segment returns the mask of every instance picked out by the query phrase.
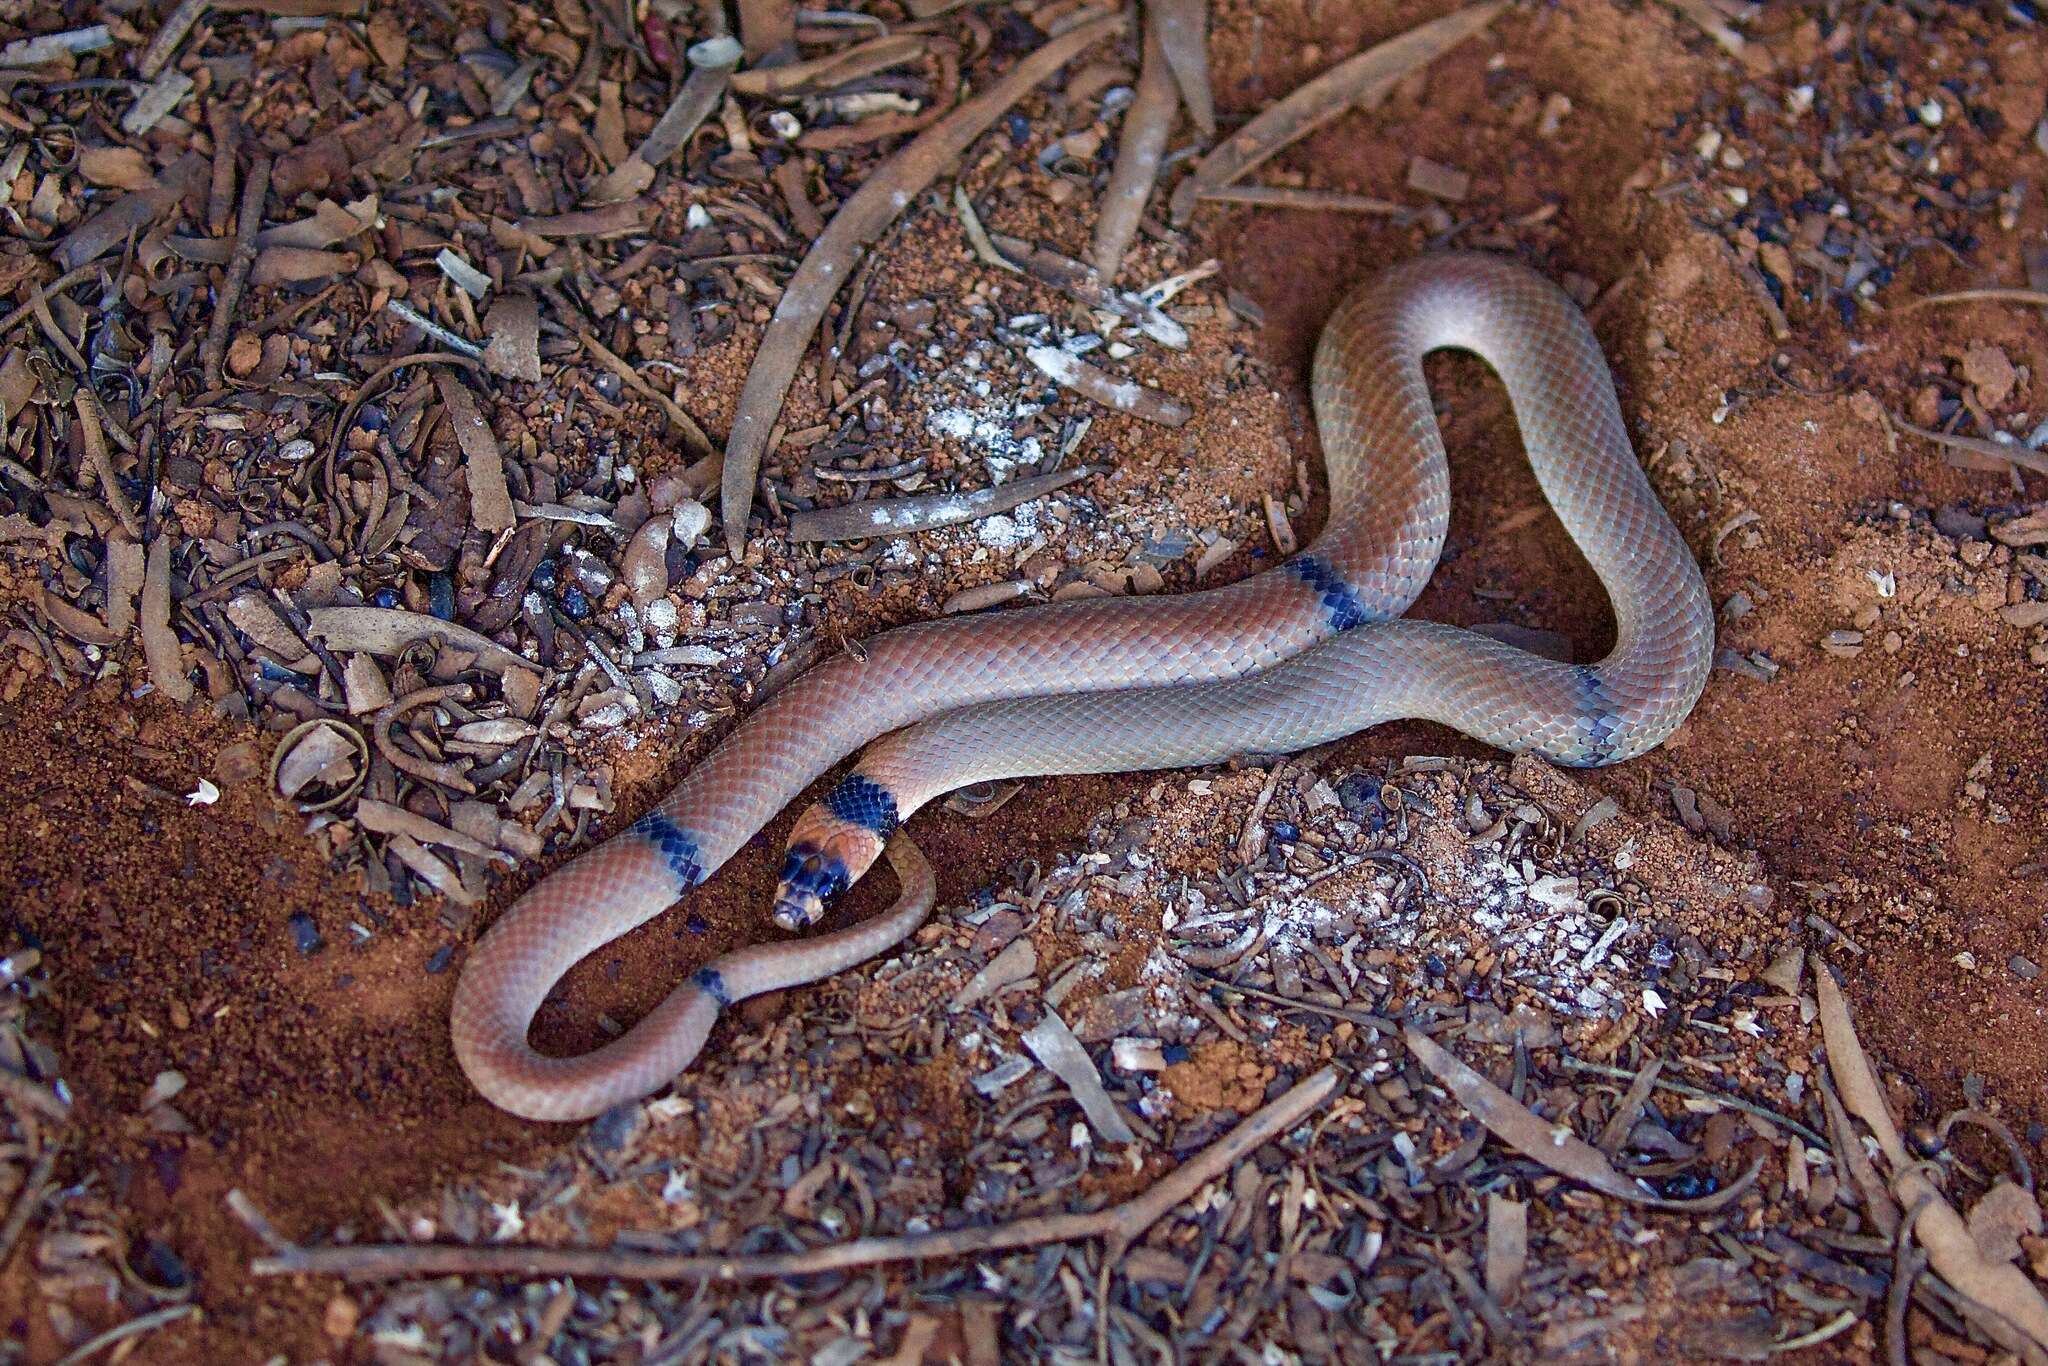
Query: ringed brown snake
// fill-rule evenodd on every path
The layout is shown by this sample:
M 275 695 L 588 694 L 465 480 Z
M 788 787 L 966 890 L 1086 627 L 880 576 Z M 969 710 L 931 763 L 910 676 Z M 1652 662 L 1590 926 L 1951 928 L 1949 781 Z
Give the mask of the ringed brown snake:
M 1310 383 L 1331 486 L 1329 522 L 1311 547 L 1271 570 L 1225 587 L 1169 597 L 1095 599 L 906 625 L 818 666 L 763 704 L 644 818 L 540 881 L 510 907 L 473 948 L 456 990 L 450 1022 L 456 1054 L 468 1078 L 496 1105 L 534 1120 L 585 1118 L 660 1088 L 695 1058 L 720 1007 L 739 998 L 823 978 L 880 952 L 916 928 L 936 894 L 927 865 L 896 828 L 913 809 L 954 786 L 995 777 L 1173 767 L 1304 747 L 1397 717 L 1430 718 L 1503 748 L 1581 767 L 1621 762 L 1656 746 L 1692 709 L 1710 669 L 1714 616 L 1696 561 L 1637 464 L 1600 346 L 1584 317 L 1557 287 L 1504 257 L 1447 253 L 1389 268 L 1345 299 L 1321 335 Z M 1420 360 L 1441 347 L 1472 351 L 1502 378 L 1543 492 L 1614 601 L 1615 648 L 1596 665 L 1557 663 L 1462 628 L 1400 619 L 1435 567 L 1449 523 L 1449 470 Z M 624 1036 L 580 1057 L 543 1057 L 526 1040 L 537 1007 L 572 963 L 659 913 L 704 879 L 817 777 L 856 747 L 894 731 L 796 825 L 778 889 L 776 920 L 798 929 L 888 846 L 905 891 L 883 916 L 832 935 L 740 949 L 700 970 Z

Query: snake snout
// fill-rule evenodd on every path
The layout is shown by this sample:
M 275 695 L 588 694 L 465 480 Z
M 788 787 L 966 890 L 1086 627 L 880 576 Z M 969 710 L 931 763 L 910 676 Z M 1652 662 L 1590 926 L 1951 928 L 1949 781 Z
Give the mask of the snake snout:
M 805 843 L 790 846 L 779 874 L 773 917 L 783 929 L 796 930 L 815 924 L 822 916 L 827 902 L 846 888 L 850 880 L 844 861 L 812 845 Z

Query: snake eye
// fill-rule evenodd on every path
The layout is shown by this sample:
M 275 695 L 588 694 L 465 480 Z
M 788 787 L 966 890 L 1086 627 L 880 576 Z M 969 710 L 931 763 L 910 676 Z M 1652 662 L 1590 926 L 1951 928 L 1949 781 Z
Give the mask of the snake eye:
M 785 883 L 794 882 L 802 874 L 805 856 L 798 848 L 791 847 L 786 854 L 779 873 L 779 879 Z

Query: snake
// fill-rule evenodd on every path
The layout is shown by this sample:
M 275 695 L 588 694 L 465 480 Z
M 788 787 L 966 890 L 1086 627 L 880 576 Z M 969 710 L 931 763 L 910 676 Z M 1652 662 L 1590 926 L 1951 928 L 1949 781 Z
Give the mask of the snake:
M 818 664 L 760 704 L 643 817 L 535 883 L 480 937 L 467 957 L 450 1006 L 453 1052 L 469 1081 L 493 1104 L 534 1121 L 585 1119 L 664 1087 L 696 1058 L 719 1011 L 744 997 L 824 978 L 887 948 L 920 924 L 933 898 L 922 860 L 897 829 L 917 807 L 955 786 L 1000 777 L 1177 767 L 1306 747 L 1397 717 L 1434 720 L 1501 748 L 1577 767 L 1618 763 L 1653 749 L 1691 712 L 1711 667 L 1714 616 L 1697 561 L 1637 462 L 1610 373 L 1592 326 L 1567 294 L 1536 271 L 1500 254 L 1445 251 L 1398 262 L 1357 287 L 1340 302 L 1318 339 L 1309 382 L 1330 496 L 1324 529 L 1304 550 L 1230 585 L 1178 594 L 1072 600 L 900 625 Z M 1433 572 L 1448 533 L 1449 464 L 1421 360 L 1441 348 L 1476 353 L 1501 378 L 1541 490 L 1614 603 L 1615 645 L 1597 664 L 1560 663 L 1472 630 L 1402 618 Z M 573 963 L 677 903 L 829 769 L 867 745 L 855 767 L 798 817 L 779 871 L 773 917 L 785 929 L 803 929 L 886 849 L 905 890 L 882 916 L 847 931 L 744 948 L 702 966 L 627 1033 L 580 1057 L 542 1055 L 527 1038 L 536 1011 Z

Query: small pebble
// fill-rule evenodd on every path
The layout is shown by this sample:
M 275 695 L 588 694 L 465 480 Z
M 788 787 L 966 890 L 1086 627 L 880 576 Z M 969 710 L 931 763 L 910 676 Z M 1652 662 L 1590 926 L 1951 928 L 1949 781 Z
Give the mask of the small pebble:
M 313 918 L 305 912 L 293 912 L 288 919 L 288 926 L 293 936 L 296 947 L 301 954 L 309 956 L 320 952 L 326 945 Z

